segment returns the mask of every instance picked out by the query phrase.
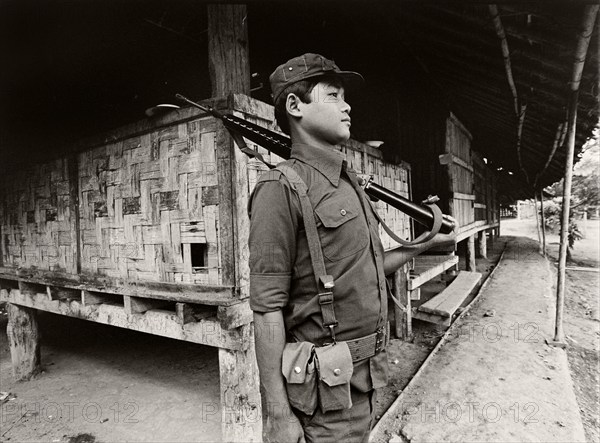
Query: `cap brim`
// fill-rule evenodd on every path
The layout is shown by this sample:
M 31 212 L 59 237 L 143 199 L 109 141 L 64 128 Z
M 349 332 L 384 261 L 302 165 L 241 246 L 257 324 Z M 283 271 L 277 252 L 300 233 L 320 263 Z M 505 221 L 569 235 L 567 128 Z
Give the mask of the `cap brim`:
M 330 71 L 328 72 L 321 72 L 311 75 L 304 77 L 298 79 L 297 82 L 310 79 L 321 77 L 339 77 L 343 80 L 344 84 L 344 88 L 348 90 L 353 90 L 359 88 L 365 81 L 363 76 L 357 72 L 351 71 Z M 277 99 L 285 89 L 284 87 L 276 96 L 272 96 L 273 102 L 276 102 Z
M 365 81 L 362 75 L 357 72 L 351 71 L 333 71 L 331 72 L 320 73 L 314 77 L 323 76 L 328 76 L 339 77 L 343 79 L 344 85 L 346 89 L 354 89 L 362 85 Z

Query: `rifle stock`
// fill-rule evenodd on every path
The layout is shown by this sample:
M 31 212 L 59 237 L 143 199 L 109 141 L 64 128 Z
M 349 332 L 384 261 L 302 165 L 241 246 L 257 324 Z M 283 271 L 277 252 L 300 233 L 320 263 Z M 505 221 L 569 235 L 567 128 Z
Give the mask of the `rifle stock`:
M 176 94 L 177 98 L 223 121 L 224 126 L 229 130 L 233 131 L 282 158 L 289 159 L 291 152 L 291 141 L 288 137 L 257 125 L 232 115 L 222 113 L 209 106 L 202 105 L 186 98 L 180 94 Z M 425 204 L 418 204 L 388 189 L 376 184 L 371 179 L 362 184 L 366 194 L 375 199 L 380 200 L 405 213 L 419 223 L 431 230 L 434 222 L 434 212 Z M 444 219 L 439 232 L 447 234 L 451 233 L 455 226 L 453 222 Z

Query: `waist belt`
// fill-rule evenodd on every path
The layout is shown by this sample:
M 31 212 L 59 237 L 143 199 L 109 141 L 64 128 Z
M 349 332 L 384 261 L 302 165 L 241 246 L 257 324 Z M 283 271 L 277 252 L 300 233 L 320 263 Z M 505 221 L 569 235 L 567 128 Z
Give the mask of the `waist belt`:
M 356 339 L 346 341 L 351 354 L 353 363 L 376 355 L 387 346 L 389 339 L 389 332 L 387 326 L 385 327 L 380 327 L 375 333 Z

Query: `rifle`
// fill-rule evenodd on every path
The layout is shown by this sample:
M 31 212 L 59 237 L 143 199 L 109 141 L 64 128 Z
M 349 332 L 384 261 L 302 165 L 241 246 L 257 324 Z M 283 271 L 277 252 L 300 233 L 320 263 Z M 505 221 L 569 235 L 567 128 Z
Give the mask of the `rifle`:
M 290 158 L 291 152 L 291 141 L 288 137 L 257 125 L 230 114 L 224 114 L 209 106 L 197 103 L 179 94 L 175 94 L 177 98 L 221 120 L 226 128 L 231 132 L 236 143 L 245 154 L 258 159 L 271 168 L 274 167 L 266 162 L 260 153 L 248 148 L 243 138 L 246 138 L 276 155 L 286 160 Z M 403 212 L 425 227 L 433 233 L 438 228 L 441 233 L 448 234 L 452 232 L 455 226 L 452 221 L 441 218 L 441 212 L 435 204 L 439 199 L 435 196 L 430 196 L 420 204 L 415 203 L 408 199 L 388 189 L 373 182 L 372 176 L 367 179 L 362 178 L 360 183 L 367 195 L 372 199 L 380 200 Z M 405 244 L 407 242 L 399 239 L 389 231 L 383 222 L 382 225 L 390 236 L 400 243 Z M 433 236 L 428 234 L 427 239 Z

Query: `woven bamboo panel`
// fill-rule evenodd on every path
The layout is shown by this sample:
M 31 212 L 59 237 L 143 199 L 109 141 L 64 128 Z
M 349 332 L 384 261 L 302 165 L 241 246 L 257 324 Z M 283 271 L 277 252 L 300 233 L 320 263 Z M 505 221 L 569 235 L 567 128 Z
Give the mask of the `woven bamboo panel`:
M 220 262 L 218 233 L 218 189 L 216 165 L 215 120 L 207 117 L 167 127 L 144 135 L 132 137 L 85 152 L 79 157 L 80 227 L 83 273 L 125 278 L 133 280 L 213 284 L 220 284 Z
M 0 189 L 0 223 L 2 259 L 2 266 L 28 268 L 75 273 L 77 252 L 75 221 L 73 215 L 74 203 L 70 193 L 69 166 L 66 158 L 16 171 L 1 178 Z
M 358 173 L 372 175 L 374 182 L 405 197 L 410 199 L 410 170 L 403 164 L 395 165 L 384 162 L 373 149 L 363 144 L 351 140 L 342 149 L 350 167 Z M 380 201 L 373 204 L 382 219 L 392 230 L 399 237 L 410 240 L 412 235 L 410 218 L 404 213 Z M 380 235 L 382 243 L 385 249 L 398 246 L 380 226 Z
M 446 151 L 457 157 L 461 162 L 454 162 L 448 166 L 451 192 L 470 195 L 474 194 L 474 181 L 473 162 L 471 144 L 471 135 L 452 113 L 446 122 Z M 458 222 L 459 226 L 467 226 L 475 221 L 475 214 L 473 201 L 460 199 L 455 196 L 452 205 L 452 215 Z
M 147 123 L 130 125 L 83 145 L 77 158 L 65 159 L 24 170 L 3 178 L 0 193 L 0 223 L 3 266 L 38 269 L 100 277 L 146 281 L 209 284 L 230 284 L 232 268 L 241 297 L 245 297 L 248 277 L 247 249 L 248 223 L 246 209 L 248 195 L 266 167 L 236 151 L 225 164 L 227 146 L 217 146 L 217 140 L 227 143 L 219 134 L 219 124 L 214 118 L 187 112 L 179 121 L 176 117 L 158 128 Z M 405 165 L 385 165 L 379 153 L 360 143 L 349 142 L 344 151 L 352 168 L 361 173 L 373 174 L 376 182 L 408 197 L 410 172 Z M 229 105 L 238 116 L 271 129 L 275 129 L 273 107 L 237 94 Z M 381 216 L 397 234 L 410 238 L 410 222 L 405 214 L 379 203 L 377 207 Z M 282 160 L 262 148 L 249 143 L 274 164 Z M 220 202 L 230 194 L 222 189 L 230 187 L 234 202 Z M 385 247 L 392 246 L 391 240 L 382 232 Z M 218 183 L 228 178 L 232 183 Z

